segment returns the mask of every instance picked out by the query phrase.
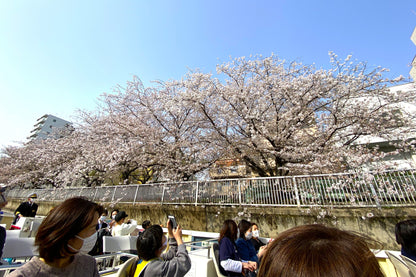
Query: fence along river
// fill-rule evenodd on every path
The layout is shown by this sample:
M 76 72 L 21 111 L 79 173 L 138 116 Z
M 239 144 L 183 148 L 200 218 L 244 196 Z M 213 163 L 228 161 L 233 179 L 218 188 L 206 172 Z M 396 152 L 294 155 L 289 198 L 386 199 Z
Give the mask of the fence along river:
M 73 187 L 46 189 L 35 189 L 13 188 L 7 191 L 7 197 L 14 199 L 25 198 L 30 192 L 36 192 L 39 197 L 38 201 L 62 201 L 68 198 L 78 196 L 84 196 L 93 201 L 117 203 L 133 203 L 189 205 L 262 206 L 307 207 L 313 206 L 350 207 L 374 207 L 411 206 L 416 205 L 416 169 L 376 172 L 362 172 L 312 175 L 286 176 L 259 178 L 227 179 L 219 180 L 178 182 L 172 182 L 93 187 Z

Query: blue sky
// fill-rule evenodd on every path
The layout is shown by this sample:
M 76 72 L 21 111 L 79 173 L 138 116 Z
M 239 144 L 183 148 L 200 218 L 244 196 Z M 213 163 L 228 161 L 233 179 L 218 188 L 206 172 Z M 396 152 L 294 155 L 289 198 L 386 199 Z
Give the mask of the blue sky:
M 325 68 L 329 65 L 328 51 L 333 51 L 342 58 L 352 53 L 354 59 L 367 62 L 370 67 L 381 66 L 391 69 L 387 77 L 409 76 L 410 64 L 416 53 L 416 46 L 409 40 L 416 23 L 416 0 L 320 1 L 300 0 L 240 1 L 191 1 L 167 1 L 62 0 L 0 0 L 0 147 L 25 140 L 37 119 L 44 114 L 52 114 L 70 121 L 75 121 L 76 109 L 95 109 L 98 97 L 105 92 L 112 92 L 112 88 L 129 80 L 136 74 L 147 86 L 154 80 L 179 79 L 191 69 L 199 69 L 205 72 L 215 72 L 215 66 L 236 57 L 260 54 L 267 56 L 273 53 L 287 60 L 295 60 Z

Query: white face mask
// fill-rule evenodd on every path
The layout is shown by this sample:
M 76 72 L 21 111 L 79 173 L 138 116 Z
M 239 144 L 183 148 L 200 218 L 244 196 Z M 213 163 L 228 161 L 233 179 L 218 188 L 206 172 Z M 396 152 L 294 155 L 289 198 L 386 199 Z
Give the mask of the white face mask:
M 112 215 L 112 219 L 115 220 L 115 216 L 117 215 Z
M 253 233 L 251 232 L 249 232 L 245 234 L 245 236 L 246 240 L 250 240 L 253 236 Z
M 28 199 L 30 203 L 34 203 L 36 201 L 32 198 L 30 198 Z
M 106 219 L 106 215 L 105 217 L 104 215 L 100 217 L 100 220 L 104 222 Z
M 97 239 L 97 232 L 93 232 L 95 233 L 86 238 L 82 238 L 77 235 L 74 237 L 76 237 L 84 242 L 83 243 L 80 249 L 76 249 L 72 247 L 72 246 L 68 244 L 69 247 L 75 251 L 86 254 L 92 250 L 96 243 Z
M 256 230 L 251 233 L 253 233 L 253 237 L 254 237 L 258 238 L 259 236 L 259 230 Z

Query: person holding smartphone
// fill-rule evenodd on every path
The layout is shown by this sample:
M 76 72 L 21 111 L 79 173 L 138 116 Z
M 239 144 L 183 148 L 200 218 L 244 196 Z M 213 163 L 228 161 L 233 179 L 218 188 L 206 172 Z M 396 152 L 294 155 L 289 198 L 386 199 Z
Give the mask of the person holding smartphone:
M 163 235 L 163 229 L 158 225 L 153 225 L 148 228 L 138 237 L 136 247 L 137 245 L 138 256 L 131 267 L 127 276 L 141 277 L 162 276 L 171 276 L 180 277 L 184 276 L 191 269 L 191 261 L 189 257 L 185 246 L 182 239 L 182 228 L 178 224 L 174 230 L 173 226 L 173 220 L 168 219 L 167 225 L 169 238 Z M 165 253 L 163 253 L 166 249 L 169 241 L 169 250 Z

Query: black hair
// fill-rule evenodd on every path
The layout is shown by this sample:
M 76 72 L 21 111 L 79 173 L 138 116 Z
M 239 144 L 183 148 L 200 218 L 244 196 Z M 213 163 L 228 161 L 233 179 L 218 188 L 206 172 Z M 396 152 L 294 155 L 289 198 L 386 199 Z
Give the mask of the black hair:
M 404 250 L 409 254 L 416 255 L 416 222 L 415 218 L 410 220 L 402 221 L 396 224 L 395 228 L 396 242 L 401 245 Z
M 147 261 L 152 259 L 156 257 L 156 251 L 160 249 L 162 246 L 163 229 L 158 225 L 152 225 L 139 235 L 136 245 L 139 258 Z
M 250 229 L 252 225 L 251 224 L 249 221 L 243 219 L 243 220 L 240 221 L 238 225 L 239 233 L 239 237 L 245 239 L 245 233 Z
M 151 227 L 151 222 L 149 220 L 145 220 L 144 222 L 143 220 L 142 227 L 143 229 L 147 229 L 150 225 Z

